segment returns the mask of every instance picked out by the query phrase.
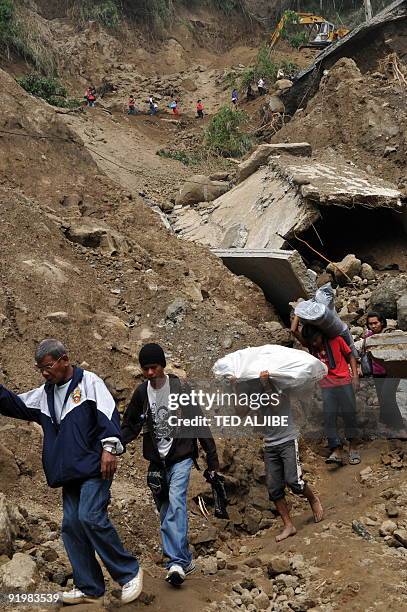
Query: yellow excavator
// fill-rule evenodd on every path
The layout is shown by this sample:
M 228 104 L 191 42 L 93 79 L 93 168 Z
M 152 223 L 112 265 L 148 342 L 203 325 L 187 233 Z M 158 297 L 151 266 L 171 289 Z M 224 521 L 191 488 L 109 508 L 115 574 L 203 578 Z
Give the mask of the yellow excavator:
M 270 48 L 274 46 L 280 37 L 285 27 L 290 24 L 297 25 L 304 25 L 308 31 L 308 41 L 301 45 L 301 47 L 322 48 L 343 37 L 351 31 L 347 28 L 343 27 L 336 27 L 333 23 L 329 22 L 323 17 L 309 13 L 305 13 L 290 11 L 286 11 L 283 15 L 278 24 L 271 37 Z

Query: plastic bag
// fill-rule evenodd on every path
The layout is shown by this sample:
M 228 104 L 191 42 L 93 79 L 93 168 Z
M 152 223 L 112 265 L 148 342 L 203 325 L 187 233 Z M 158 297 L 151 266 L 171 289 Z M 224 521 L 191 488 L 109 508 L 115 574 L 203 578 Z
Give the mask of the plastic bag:
M 346 324 L 339 317 L 336 311 L 334 303 L 334 290 L 329 282 L 319 288 L 316 293 L 315 298 L 301 302 L 295 307 L 295 313 L 303 323 L 310 323 L 319 328 L 329 339 L 344 334 L 348 329 Z
M 335 295 L 334 289 L 332 288 L 331 283 L 327 283 L 321 286 L 316 292 L 315 297 L 315 301 L 326 306 L 330 309 L 335 309 L 334 299 Z
M 334 298 L 335 294 L 330 282 L 319 288 L 316 293 L 315 298 L 300 302 L 296 307 L 294 312 L 300 319 L 302 323 L 309 323 L 320 329 L 326 337 L 331 338 L 342 336 L 345 341 L 352 350 L 353 355 L 358 359 L 358 352 L 354 344 L 353 338 L 346 323 L 340 319 L 335 307 Z
M 249 380 L 258 378 L 261 371 L 268 370 L 273 381 L 279 389 L 293 388 L 318 381 L 327 375 L 327 367 L 322 362 L 311 355 L 307 352 L 278 345 L 266 345 L 258 347 L 250 347 L 231 353 L 220 359 L 213 365 L 213 371 L 216 377 L 225 379 L 233 377 L 239 380 Z

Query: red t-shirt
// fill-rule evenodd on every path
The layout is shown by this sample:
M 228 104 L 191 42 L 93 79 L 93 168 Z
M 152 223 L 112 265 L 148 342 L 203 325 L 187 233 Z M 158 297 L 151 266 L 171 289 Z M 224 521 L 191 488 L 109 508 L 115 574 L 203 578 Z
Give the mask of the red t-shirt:
M 346 385 L 351 383 L 351 375 L 348 362 L 346 361 L 346 357 L 352 352 L 345 340 L 340 336 L 328 340 L 335 363 L 335 368 L 330 369 L 328 356 L 325 350 L 316 353 L 316 355 L 328 368 L 328 373 L 326 377 L 321 380 L 319 384 L 322 388 Z

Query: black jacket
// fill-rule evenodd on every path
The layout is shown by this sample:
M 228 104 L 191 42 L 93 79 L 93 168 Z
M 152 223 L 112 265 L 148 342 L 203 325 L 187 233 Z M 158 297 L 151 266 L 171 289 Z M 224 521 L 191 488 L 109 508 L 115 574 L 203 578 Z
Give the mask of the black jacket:
M 143 429 L 143 457 L 157 466 L 169 466 L 187 458 L 192 458 L 196 461 L 198 454 L 197 438 L 198 439 L 207 456 L 207 462 L 209 470 L 219 470 L 219 464 L 216 447 L 209 427 L 201 426 L 194 428 L 178 426 L 174 432 L 172 445 L 164 461 L 160 457 L 154 432 L 153 420 L 149 404 L 147 389 L 148 382 L 146 381 L 137 387 L 123 416 L 122 429 L 122 440 L 125 445 L 137 438 Z M 181 418 L 189 419 L 195 416 L 202 416 L 202 412 L 199 406 L 195 406 L 190 403 L 184 407 L 180 406 L 174 414 Z M 170 390 L 171 394 L 189 393 L 191 389 L 187 383 L 183 382 L 176 376 L 169 374 Z

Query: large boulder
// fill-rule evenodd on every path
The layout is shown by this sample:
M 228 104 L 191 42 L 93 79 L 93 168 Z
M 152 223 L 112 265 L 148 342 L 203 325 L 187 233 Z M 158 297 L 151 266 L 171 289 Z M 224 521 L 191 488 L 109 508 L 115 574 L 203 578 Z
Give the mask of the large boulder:
M 267 106 L 269 111 L 273 113 L 284 113 L 285 111 L 285 106 L 283 102 L 279 96 L 277 95 L 272 95 L 268 97 L 267 102 Z
M 398 319 L 397 302 L 403 295 L 407 293 L 407 276 L 401 275 L 383 279 L 372 292 L 370 299 L 370 309 L 379 312 L 389 319 Z
M 125 252 L 129 251 L 129 246 L 125 238 L 118 232 L 114 230 L 101 221 L 97 221 L 93 219 L 84 217 L 79 221 L 74 221 L 68 226 L 64 228 L 66 237 L 72 242 L 80 244 L 85 247 L 94 248 L 99 248 L 107 254 L 112 255 L 120 251 Z
M 31 556 L 21 553 L 16 553 L 10 561 L 0 566 L 0 585 L 6 590 L 21 590 L 25 592 L 34 590 L 39 581 L 39 577 L 36 562 Z
M 332 263 L 327 266 L 327 271 L 333 274 L 340 285 L 346 285 L 347 283 L 352 281 L 353 277 L 359 274 L 361 269 L 362 264 L 360 259 L 356 258 L 354 254 L 347 254 L 342 261 L 336 263 Z
M 16 507 L 7 501 L 4 494 L 0 492 L 0 555 L 10 555 L 13 551 L 13 547 L 14 541 L 20 533 L 25 528 L 25 522 L 24 518 Z
M 293 83 L 291 80 L 287 79 L 280 79 L 275 82 L 275 85 L 279 91 L 283 91 L 288 89 L 292 87 Z
M 258 145 L 252 154 L 238 166 L 238 172 L 237 177 L 238 183 L 242 182 L 257 170 L 261 166 L 265 164 L 271 155 L 277 155 L 287 153 L 296 156 L 310 156 L 312 152 L 311 144 L 305 143 L 283 143 L 267 144 L 267 143 Z
M 227 192 L 229 188 L 229 183 L 222 181 L 212 180 L 204 175 L 193 175 L 185 182 L 176 198 L 176 205 L 180 205 L 183 206 L 196 204 L 202 202 L 210 202 Z

